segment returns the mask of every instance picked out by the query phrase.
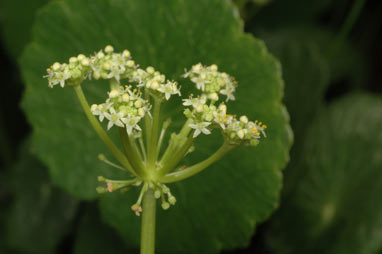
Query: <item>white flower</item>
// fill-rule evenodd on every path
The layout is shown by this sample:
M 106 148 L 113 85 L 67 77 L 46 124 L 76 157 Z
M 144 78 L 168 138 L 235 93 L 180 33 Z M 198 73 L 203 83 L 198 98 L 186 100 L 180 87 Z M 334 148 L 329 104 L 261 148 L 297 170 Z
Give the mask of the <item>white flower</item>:
M 126 118 L 122 119 L 126 126 L 127 133 L 130 135 L 131 135 L 134 129 L 141 131 L 141 129 L 139 125 L 138 124 L 141 118 L 139 117 L 133 117 L 129 118 Z
M 198 89 L 204 91 L 205 89 L 206 82 L 207 83 L 211 82 L 207 80 L 206 79 L 206 75 L 204 73 L 199 76 L 200 77 L 195 77 L 191 78 L 191 81 L 195 83 L 197 88 Z
M 176 94 L 180 95 L 180 92 L 178 88 L 177 87 L 175 82 L 170 82 L 170 81 L 165 84 L 166 85 L 161 85 L 161 87 L 157 90 L 165 94 L 165 96 L 166 100 L 170 100 L 168 99 L 172 96 L 170 95 Z M 154 84 L 155 80 L 153 83 Z
M 92 114 L 94 115 L 98 115 L 99 117 L 99 121 L 101 122 L 103 121 L 105 117 L 105 113 L 107 113 L 108 108 L 113 104 L 107 104 L 109 105 L 103 104 L 97 105 L 93 104 L 91 108 Z
M 247 116 L 244 115 L 240 117 L 240 121 L 244 123 L 245 124 L 249 123 L 248 122 L 248 120 Z
M 189 128 L 190 127 L 193 129 L 195 129 L 195 131 L 193 135 L 193 138 L 197 137 L 200 133 L 203 133 L 207 135 L 211 133 L 211 131 L 205 127 L 207 127 L 212 123 L 208 122 L 198 122 L 200 123 L 193 124 L 189 124 Z
M 108 131 L 113 125 L 115 125 L 119 127 L 124 127 L 124 125 L 121 120 L 122 120 L 123 114 L 119 113 L 117 113 L 113 107 L 110 107 L 109 112 L 110 110 L 110 114 L 106 112 L 104 113 L 105 117 L 109 120 L 107 127 Z
M 226 101 L 233 100 L 235 100 L 235 96 L 233 94 L 234 90 L 227 89 L 223 89 L 219 92 L 222 94 L 227 96 Z
M 219 100 L 219 98 L 217 93 L 210 93 L 208 96 L 209 99 L 215 101 Z
M 183 105 L 186 106 L 193 106 L 193 108 L 197 108 L 200 104 L 201 105 L 203 106 L 206 102 L 206 97 L 204 96 L 200 96 L 202 97 L 191 98 L 190 96 L 190 99 L 183 99 Z

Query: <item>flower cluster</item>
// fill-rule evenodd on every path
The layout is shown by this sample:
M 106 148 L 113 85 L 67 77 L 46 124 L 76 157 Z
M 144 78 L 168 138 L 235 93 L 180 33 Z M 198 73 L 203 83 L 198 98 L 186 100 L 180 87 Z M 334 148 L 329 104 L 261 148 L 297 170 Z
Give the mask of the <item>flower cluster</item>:
M 149 187 L 154 190 L 154 197 L 157 199 L 161 199 L 161 203 L 162 209 L 167 210 L 171 205 L 175 205 L 176 199 L 171 193 L 169 188 L 165 184 L 152 182 L 144 183 L 139 196 L 136 202 L 131 206 L 131 210 L 134 211 L 138 217 L 142 211 L 142 207 L 141 205 L 143 196 Z M 127 192 L 133 187 L 142 186 L 142 181 L 136 178 L 129 180 L 114 180 L 108 179 L 102 176 L 99 176 L 97 181 L 106 183 L 106 187 L 101 186 L 97 187 L 97 192 L 101 194 L 108 192 L 113 192 L 119 190 L 123 193 Z M 99 157 L 104 157 L 104 155 L 99 155 Z M 102 158 L 103 162 L 107 158 Z
M 120 87 L 112 89 L 108 94 L 106 102 L 98 105 L 94 103 L 90 108 L 93 115 L 99 116 L 99 120 L 102 122 L 105 117 L 109 122 L 107 128 L 110 129 L 114 125 L 121 127 L 126 127 L 127 132 L 130 136 L 135 131 L 142 131 L 138 124 L 143 117 L 147 114 L 150 114 L 150 110 L 151 106 L 148 101 L 141 98 L 141 93 L 137 89 L 131 90 L 131 87 L 127 86 L 124 87 L 120 86 Z
M 180 90 L 176 82 L 167 80 L 164 75 L 155 70 L 153 67 L 149 67 L 144 70 L 140 68 L 132 59 L 129 51 L 125 50 L 121 53 L 115 53 L 113 47 L 109 45 L 102 50 L 89 57 L 87 57 L 81 54 L 76 57 L 71 57 L 68 63 L 61 64 L 57 62 L 47 69 L 48 75 L 44 76 L 49 79 L 49 86 L 52 87 L 59 84 L 63 87 L 66 85 L 78 85 L 84 80 L 92 77 L 97 80 L 100 79 L 105 79 L 114 80 L 119 84 L 121 80 L 126 79 L 130 82 L 135 82 L 139 88 L 144 87 L 159 98 L 164 98 L 168 101 L 171 96 L 176 94 L 180 96 Z
M 77 57 L 72 57 L 69 59 L 69 63 L 65 63 L 61 64 L 56 62 L 46 70 L 48 74 L 44 77 L 48 78 L 49 83 L 49 87 L 53 88 L 52 87 L 58 84 L 62 87 L 66 85 L 77 85 L 90 76 L 91 69 L 90 65 L 90 61 L 87 57 L 80 53 Z
M 106 46 L 104 50 L 99 51 L 88 57 L 81 54 L 76 57 L 71 57 L 68 63 L 55 63 L 47 69 L 47 77 L 49 81 L 49 87 L 59 86 L 73 86 L 83 108 L 93 127 L 122 166 L 107 160 L 105 156 L 101 154 L 99 159 L 111 166 L 130 173 L 134 179 L 124 180 L 110 180 L 101 176 L 97 179 L 107 185 L 96 188 L 99 193 L 112 192 L 119 190 L 125 192 L 135 186 L 141 186 L 141 191 L 137 201 L 131 208 L 138 216 L 142 211 L 141 205 L 143 196 L 150 190 L 152 195 L 162 200 L 162 208 L 167 209 L 176 202 L 176 198 L 171 194 L 170 189 L 163 183 L 169 183 L 181 180 L 199 172 L 240 144 L 253 146 L 257 145 L 261 136 L 265 136 L 265 130 L 267 126 L 258 121 L 252 122 L 245 115 L 238 117 L 228 113 L 226 102 L 235 99 L 234 93 L 237 85 L 235 79 L 224 72 L 219 72 L 217 65 L 205 66 L 199 63 L 193 66 L 182 76 L 190 79 L 196 86 L 200 93 L 197 97 L 191 94 L 188 99 L 183 99 L 184 114 L 187 118 L 186 123 L 178 133 L 171 133 L 167 148 L 162 151 L 161 147 L 170 121 L 164 122 L 161 130 L 160 103 L 174 95 L 180 96 L 180 88 L 176 82 L 167 80 L 165 76 L 150 66 L 145 69 L 140 68 L 132 59 L 129 51 L 125 50 L 121 53 L 115 53 L 112 46 Z M 183 158 L 194 149 L 194 140 L 202 133 L 206 135 L 211 134 L 213 129 L 220 129 L 225 141 L 216 153 L 207 158 L 205 163 L 198 163 L 189 167 L 177 167 Z M 102 79 L 110 81 L 110 90 L 105 102 L 100 104 L 93 104 L 90 109 L 81 87 L 81 83 L 87 79 Z M 98 121 L 94 120 L 94 115 L 102 122 L 107 119 L 107 130 L 114 126 L 125 129 L 121 134 L 121 139 L 124 149 L 122 153 L 104 131 Z M 145 126 L 140 126 L 141 118 L 145 118 Z M 146 128 L 145 137 L 143 137 L 142 127 Z M 149 113 L 153 107 L 153 114 Z
M 190 71 L 186 72 L 182 77 L 189 77 L 192 82 L 196 84 L 196 88 L 202 91 L 207 97 L 209 99 L 213 101 L 219 101 L 219 94 L 226 95 L 226 101 L 235 100 L 234 94 L 237 84 L 233 77 L 224 72 L 218 72 L 218 67 L 214 64 L 210 66 L 203 66 L 200 62 L 199 64 L 193 65 Z
M 162 74 L 154 69 L 153 67 L 149 66 L 145 70 L 141 69 L 137 69 L 129 78 L 130 82 L 134 82 L 138 83 L 138 88 L 145 88 L 156 97 L 163 97 L 167 100 L 169 100 L 171 96 L 176 94 L 180 96 L 180 90 L 178 87 L 176 82 L 167 80 L 166 79 L 165 75 Z
M 227 114 L 227 107 L 224 103 L 220 103 L 218 107 L 211 103 L 208 106 L 206 97 L 203 95 L 196 98 L 191 97 L 183 100 L 183 106 L 192 106 L 192 109 L 187 108 L 184 113 L 188 119 L 191 119 L 190 127 L 195 130 L 193 134 L 194 138 L 203 133 L 207 135 L 210 134 L 213 128 L 221 128 L 225 139 L 229 141 L 233 144 L 242 144 L 254 146 L 258 144 L 258 140 L 260 137 L 260 133 L 266 136 L 264 130 L 268 127 L 257 120 L 255 122 L 249 121 L 245 115 L 241 116 L 239 120 L 233 115 Z
M 121 79 L 125 79 L 129 77 L 135 69 L 139 68 L 132 59 L 129 51 L 125 50 L 121 53 L 114 53 L 114 48 L 109 45 L 105 47 L 104 51 L 100 51 L 93 56 L 90 57 L 90 61 L 94 79 L 115 79 L 119 83 Z
M 194 98 L 192 94 L 188 99 L 183 99 L 183 105 L 191 108 L 185 109 L 184 114 L 190 121 L 189 125 L 194 131 L 193 138 L 197 137 L 201 133 L 208 135 L 213 128 L 220 128 L 226 140 L 233 144 L 242 144 L 254 146 L 258 144 L 258 140 L 260 137 L 260 133 L 265 136 L 264 130 L 268 127 L 257 121 L 253 122 L 248 120 L 247 116 L 241 116 L 239 120 L 233 115 L 227 114 L 227 105 L 223 102 L 216 106 L 215 103 L 219 100 L 218 93 L 227 95 L 227 100 L 234 99 L 234 93 L 236 84 L 231 77 L 224 73 L 218 72 L 216 64 L 205 68 L 202 64 L 197 64 L 192 67 L 190 71 L 185 73 L 184 77 L 189 77 L 196 84 L 196 88 L 202 91 L 201 95 Z

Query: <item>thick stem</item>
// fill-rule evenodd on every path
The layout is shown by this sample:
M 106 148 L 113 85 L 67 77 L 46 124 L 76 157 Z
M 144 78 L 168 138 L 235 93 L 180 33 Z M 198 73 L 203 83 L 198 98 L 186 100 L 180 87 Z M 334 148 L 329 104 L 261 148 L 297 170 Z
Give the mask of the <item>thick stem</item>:
M 160 182 L 165 183 L 169 183 L 179 181 L 190 177 L 200 172 L 209 166 L 213 163 L 220 159 L 230 151 L 237 146 L 233 145 L 228 144 L 230 143 L 225 142 L 217 151 L 208 158 L 201 162 L 194 165 L 183 170 L 171 173 L 164 176 L 159 179 Z
M 98 121 L 90 111 L 90 109 L 88 103 L 80 85 L 76 85 L 78 86 L 74 86 L 74 89 L 82 107 L 91 125 L 100 138 L 105 144 L 113 155 L 124 167 L 125 168 L 134 175 L 137 175 L 127 158 L 125 156 L 117 147 L 102 128 Z
M 156 212 L 156 200 L 154 196 L 154 191 L 150 187 L 145 193 L 143 199 L 142 217 L 141 232 L 141 254 L 154 254 L 155 248 L 155 234 Z

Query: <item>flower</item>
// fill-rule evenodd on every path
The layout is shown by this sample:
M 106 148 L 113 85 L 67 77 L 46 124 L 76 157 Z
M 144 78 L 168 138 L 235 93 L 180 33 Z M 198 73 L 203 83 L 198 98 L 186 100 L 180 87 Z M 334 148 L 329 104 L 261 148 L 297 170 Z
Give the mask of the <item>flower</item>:
M 200 123 L 193 124 L 189 124 L 189 128 L 190 127 L 193 129 L 195 129 L 195 131 L 193 135 L 193 138 L 195 138 L 201 133 L 203 133 L 207 135 L 211 133 L 211 132 L 207 127 L 212 123 L 208 122 L 198 122 Z
M 233 77 L 224 72 L 218 72 L 218 67 L 214 64 L 210 66 L 203 66 L 200 62 L 199 64 L 192 66 L 191 70 L 185 73 L 182 77 L 189 78 L 194 83 L 196 84 L 196 88 L 202 91 L 202 94 L 212 101 L 219 101 L 219 95 L 217 94 L 222 94 L 226 96 L 226 101 L 235 100 L 234 94 L 237 84 Z
M 166 100 L 169 100 L 171 95 L 176 94 L 178 94 L 180 97 L 180 91 L 177 87 L 177 84 L 174 82 L 169 81 L 165 84 L 160 86 L 157 90 L 165 95 Z
M 133 117 L 129 118 L 124 118 L 123 121 L 126 126 L 127 133 L 130 135 L 132 134 L 134 129 L 140 131 L 141 131 L 141 129 L 138 124 L 141 118 L 139 117 Z
M 113 125 L 115 125 L 119 127 L 124 127 L 124 125 L 121 120 L 122 120 L 123 116 L 123 114 L 119 112 L 117 113 L 113 107 L 112 107 L 109 109 L 110 113 L 105 112 L 104 114 L 105 116 L 109 121 L 108 125 L 107 126 L 108 131 Z

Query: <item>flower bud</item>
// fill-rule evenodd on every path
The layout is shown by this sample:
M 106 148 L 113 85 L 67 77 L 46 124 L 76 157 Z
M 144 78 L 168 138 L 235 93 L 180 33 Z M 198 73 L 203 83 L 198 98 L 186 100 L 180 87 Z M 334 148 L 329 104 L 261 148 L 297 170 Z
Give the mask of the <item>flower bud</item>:
M 157 199 L 159 199 L 161 197 L 161 193 L 160 190 L 156 190 L 154 193 L 154 197 Z
M 81 61 L 86 58 L 86 56 L 82 54 L 79 54 L 77 57 L 78 61 Z
M 119 91 L 116 89 L 114 89 L 109 92 L 109 96 L 110 98 L 114 98 L 118 96 L 119 95 Z
M 81 64 L 85 66 L 89 66 L 90 62 L 88 58 L 84 58 L 81 62 Z
M 175 205 L 176 201 L 176 198 L 174 196 L 170 196 L 168 199 L 168 200 L 171 205 Z
M 139 99 L 135 101 L 134 106 L 138 108 L 141 108 L 143 105 L 143 101 L 140 99 Z
M 70 63 L 76 63 L 78 61 L 76 57 L 70 57 L 69 62 Z
M 217 101 L 219 98 L 217 93 L 210 93 L 208 96 L 209 99 L 215 101 Z
M 94 71 L 93 74 L 93 78 L 97 80 L 100 79 L 101 76 L 99 72 L 98 71 Z
M 196 111 L 200 113 L 201 112 L 203 112 L 204 106 L 203 104 L 199 104 L 198 106 L 197 104 Z
M 238 131 L 237 130 L 237 134 L 240 139 L 243 139 L 245 134 L 243 129 L 242 129 Z
M 224 112 L 224 114 L 227 110 L 227 106 L 224 104 L 220 104 L 218 108 L 219 110 Z
M 107 63 L 107 62 L 103 64 L 103 68 L 106 70 L 110 70 L 110 66 L 111 67 L 109 63 Z
M 102 194 L 103 194 L 107 191 L 106 190 L 104 187 L 99 186 L 96 188 L 97 193 Z
M 100 59 L 104 57 L 105 56 L 103 52 L 101 51 L 97 53 L 97 58 Z
M 131 56 L 130 52 L 128 50 L 124 50 L 122 54 L 122 56 L 127 58 Z
M 99 154 L 98 157 L 99 160 L 104 161 L 106 160 L 106 158 L 104 154 Z
M 92 112 L 96 111 L 98 109 L 98 105 L 94 104 L 93 104 L 90 109 Z
M 123 102 L 127 102 L 131 99 L 130 98 L 129 94 L 125 93 L 124 95 L 123 93 L 122 100 Z
M 153 81 L 151 84 L 151 89 L 156 90 L 159 88 L 159 83 L 157 81 Z
M 56 62 L 52 65 L 52 69 L 55 71 L 57 71 L 61 68 L 61 64 L 57 62 Z
M 139 116 L 143 117 L 145 114 L 145 110 L 143 108 L 139 108 L 138 111 Z
M 167 202 L 164 202 L 161 204 L 162 208 L 162 209 L 167 210 L 170 206 L 171 205 Z
M 153 74 L 155 71 L 155 69 L 151 66 L 150 66 L 146 68 L 146 70 L 149 74 Z
M 109 54 L 110 52 L 111 54 L 114 50 L 114 49 L 111 45 L 108 45 L 106 46 L 104 51 Z
M 133 60 L 128 60 L 130 61 L 127 61 L 126 65 L 129 67 L 134 67 L 135 63 Z
M 246 124 L 248 123 L 248 119 L 247 116 L 244 115 L 240 117 L 240 121 Z

